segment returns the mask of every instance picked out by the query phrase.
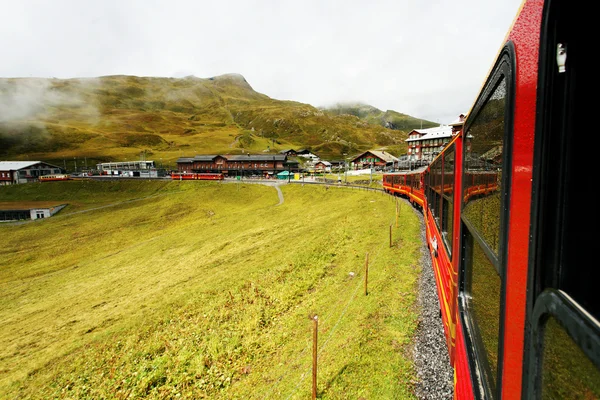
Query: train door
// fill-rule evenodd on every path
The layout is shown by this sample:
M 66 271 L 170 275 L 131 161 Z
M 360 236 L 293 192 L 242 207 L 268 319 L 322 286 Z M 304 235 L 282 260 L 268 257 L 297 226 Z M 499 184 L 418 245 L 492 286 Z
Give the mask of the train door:
M 532 241 L 530 245 L 530 268 L 528 297 L 526 350 L 523 398 L 534 399 L 560 398 L 571 399 L 599 399 L 600 394 L 600 297 L 598 290 L 596 249 L 597 241 L 598 214 L 597 201 L 592 199 L 597 155 L 587 155 L 584 132 L 588 127 L 589 121 L 585 105 L 595 94 L 595 76 L 591 76 L 589 65 L 594 65 L 592 52 L 586 44 L 583 29 L 593 24 L 592 15 L 575 2 L 551 1 L 545 8 L 540 55 L 539 110 L 543 110 L 536 123 L 534 171 L 534 190 L 532 200 Z

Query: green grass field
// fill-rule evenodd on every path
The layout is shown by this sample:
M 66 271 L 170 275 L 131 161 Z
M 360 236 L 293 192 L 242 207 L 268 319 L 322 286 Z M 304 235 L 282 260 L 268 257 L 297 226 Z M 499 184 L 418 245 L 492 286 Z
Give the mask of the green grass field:
M 52 218 L 19 225 L 0 225 L 0 343 L 0 397 L 4 399 L 120 399 L 124 398 L 307 399 L 311 396 L 313 316 L 318 314 L 318 397 L 325 399 L 411 399 L 415 377 L 411 356 L 411 341 L 417 325 L 416 292 L 420 252 L 419 220 L 408 205 L 401 204 L 396 226 L 396 199 L 376 192 L 300 184 L 282 185 L 283 205 L 273 187 L 244 183 L 145 181 L 72 181 L 47 184 L 31 184 L 0 188 L 0 201 L 67 201 L 70 205 Z M 365 260 L 368 253 L 368 295 L 364 295 Z

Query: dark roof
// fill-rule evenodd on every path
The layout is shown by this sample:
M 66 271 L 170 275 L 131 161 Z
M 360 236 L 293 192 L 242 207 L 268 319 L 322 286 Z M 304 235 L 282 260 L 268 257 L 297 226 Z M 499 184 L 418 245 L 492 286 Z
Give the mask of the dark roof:
M 295 152 L 298 154 L 312 154 L 310 150 L 306 149 L 300 149 Z
M 195 161 L 213 161 L 215 158 L 220 157 L 227 159 L 229 161 L 275 161 L 285 161 L 288 155 L 282 154 L 243 154 L 241 155 L 197 155 L 194 157 L 182 157 L 177 160 L 177 163 L 192 163 Z
M 207 155 L 203 155 L 194 157 L 194 161 L 211 161 L 218 157 L 217 155 L 213 154 L 205 154 Z
M 360 154 L 351 160 L 355 160 L 367 154 L 370 154 L 374 156 L 387 163 L 398 161 L 398 159 L 394 156 L 384 151 L 369 150 Z
M 280 161 L 286 161 L 286 154 L 245 154 L 243 155 L 229 155 L 223 156 L 229 161 L 271 161 L 275 160 Z

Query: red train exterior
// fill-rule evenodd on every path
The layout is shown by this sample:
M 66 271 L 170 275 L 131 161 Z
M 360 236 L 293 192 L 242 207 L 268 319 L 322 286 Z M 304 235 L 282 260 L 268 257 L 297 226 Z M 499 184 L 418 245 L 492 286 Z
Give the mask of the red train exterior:
M 414 206 L 420 209 L 423 208 L 425 201 L 424 192 L 423 173 L 427 167 L 422 167 L 417 170 L 411 171 L 399 172 L 391 174 L 384 174 L 383 181 L 383 185 L 386 192 L 401 197 L 405 198 Z
M 172 180 L 224 180 L 224 173 L 172 173 L 171 176 Z
M 595 246 L 594 235 L 585 230 L 597 223 L 597 211 L 587 200 L 593 157 L 583 156 L 575 138 L 577 134 L 584 131 L 583 100 L 592 97 L 592 79 L 587 79 L 592 52 L 584 46 L 583 29 L 592 23 L 591 14 L 575 2 L 527 0 L 522 5 L 462 129 L 424 171 L 384 174 L 384 188 L 387 192 L 408 197 L 413 204 L 422 204 L 428 246 L 430 250 L 450 358 L 455 372 L 455 399 L 537 399 L 541 398 L 600 399 L 600 297 L 597 293 L 596 265 L 589 253 Z M 422 182 L 423 192 L 410 192 L 402 183 L 409 179 Z
M 70 180 L 71 178 L 66 174 L 54 174 L 52 175 L 44 175 L 39 177 L 39 181 L 41 182 L 62 181 Z

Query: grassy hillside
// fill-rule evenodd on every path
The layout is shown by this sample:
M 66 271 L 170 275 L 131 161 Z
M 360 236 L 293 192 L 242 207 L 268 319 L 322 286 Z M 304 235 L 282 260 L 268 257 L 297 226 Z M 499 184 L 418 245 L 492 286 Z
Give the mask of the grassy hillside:
M 415 378 L 409 348 L 416 326 L 415 294 L 420 247 L 418 218 L 406 204 L 401 207 L 400 224 L 393 231 L 393 247 L 389 246 L 389 226 L 395 218 L 396 205 L 392 197 L 364 191 L 294 184 L 283 186 L 283 205 L 273 187 L 241 183 L 120 181 L 116 182 L 72 181 L 7 187 L 0 190 L 0 201 L 29 200 L 61 200 L 72 204 L 52 218 L 19 225 L 0 225 L 3 244 L 0 250 L 0 376 L 0 398 L 46 399 L 51 398 L 209 398 L 216 399 L 309 398 L 311 390 L 312 315 L 319 315 L 318 390 L 320 398 L 414 398 L 410 384 Z M 365 254 L 369 254 L 369 295 L 364 295 Z
M 211 153 L 224 154 L 274 152 L 289 148 L 308 148 L 325 158 L 340 158 L 343 153 L 355 154 L 368 149 L 385 149 L 394 153 L 406 152 L 406 130 L 387 129 L 374 120 L 366 120 L 350 115 L 332 115 L 307 104 L 272 99 L 253 90 L 241 75 L 230 74 L 206 79 L 190 77 L 180 79 L 125 76 L 112 76 L 84 79 L 57 79 L 23 78 L 0 79 L 0 157 L 4 159 L 43 160 L 71 169 L 79 159 L 79 165 L 110 161 L 136 160 L 142 157 L 173 166 L 177 157 Z
M 359 103 L 349 103 L 341 104 L 341 103 L 334 106 L 322 109 L 329 115 L 337 116 L 344 115 L 352 115 L 372 124 L 377 124 L 387 128 L 409 132 L 414 129 L 424 129 L 437 126 L 437 123 L 420 119 L 404 114 L 402 114 L 392 110 L 388 110 L 384 112 L 372 106 Z

